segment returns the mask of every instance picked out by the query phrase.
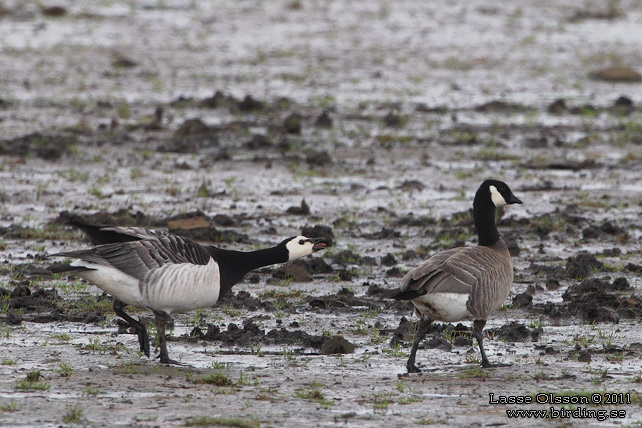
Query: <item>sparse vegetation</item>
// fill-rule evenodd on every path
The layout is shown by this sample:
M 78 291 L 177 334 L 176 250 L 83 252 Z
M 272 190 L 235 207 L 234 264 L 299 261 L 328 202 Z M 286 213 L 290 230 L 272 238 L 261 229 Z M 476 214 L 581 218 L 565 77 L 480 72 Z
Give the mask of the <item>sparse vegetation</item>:
M 77 404 L 76 405 L 68 406 L 65 414 L 63 417 L 63 422 L 68 423 L 80 423 L 84 412 L 82 407 Z
M 191 418 L 185 421 L 184 426 L 190 427 L 207 426 L 231 427 L 240 428 L 260 428 L 260 422 L 246 419 L 238 418 L 219 417 L 201 416 L 197 417 Z

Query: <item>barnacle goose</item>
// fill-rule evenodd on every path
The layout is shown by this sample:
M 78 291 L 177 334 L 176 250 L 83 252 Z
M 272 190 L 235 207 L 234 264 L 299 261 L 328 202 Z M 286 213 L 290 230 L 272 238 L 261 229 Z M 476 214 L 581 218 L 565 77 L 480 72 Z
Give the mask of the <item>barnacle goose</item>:
M 162 363 L 179 364 L 168 356 L 165 331 L 170 314 L 184 312 L 212 306 L 249 272 L 257 268 L 298 259 L 325 248 L 326 244 L 324 238 L 290 237 L 273 247 L 247 252 L 235 251 L 199 244 L 190 239 L 167 232 L 136 227 L 96 226 L 75 222 L 70 223 L 87 233 L 95 247 L 83 250 L 55 253 L 49 257 L 65 257 L 77 259 L 69 263 L 60 263 L 50 266 L 49 270 L 55 273 L 67 272 L 75 274 L 91 282 L 115 298 L 113 306 L 115 313 L 124 319 L 137 333 L 141 351 L 150 356 L 149 339 L 145 326 L 124 312 L 125 305 L 149 309 L 154 313 L 160 351 L 159 358 Z

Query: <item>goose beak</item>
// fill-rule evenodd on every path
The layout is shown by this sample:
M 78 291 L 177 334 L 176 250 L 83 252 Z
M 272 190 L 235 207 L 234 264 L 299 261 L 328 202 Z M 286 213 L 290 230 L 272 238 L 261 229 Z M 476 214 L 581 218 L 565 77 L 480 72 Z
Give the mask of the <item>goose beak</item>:
M 522 204 L 523 202 L 511 192 L 511 195 L 506 199 L 506 203 L 509 204 Z
M 312 249 L 314 252 L 322 250 L 326 248 L 327 246 L 326 241 L 322 238 L 313 238 L 307 240 L 313 244 L 313 248 Z

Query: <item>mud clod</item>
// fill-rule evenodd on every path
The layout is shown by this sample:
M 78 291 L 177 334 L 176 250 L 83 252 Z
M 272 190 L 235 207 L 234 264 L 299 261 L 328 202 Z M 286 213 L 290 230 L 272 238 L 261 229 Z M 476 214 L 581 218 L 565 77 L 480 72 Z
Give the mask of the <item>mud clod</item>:
M 381 264 L 384 266 L 393 266 L 397 264 L 397 260 L 395 258 L 391 253 L 387 253 L 384 257 L 381 258 Z
M 305 199 L 302 199 L 300 206 L 293 206 L 289 207 L 286 211 L 286 213 L 290 214 L 299 215 L 303 215 L 305 216 L 310 215 L 310 208 L 308 204 L 306 203 Z
M 253 112 L 260 111 L 264 109 L 265 105 L 262 101 L 257 100 L 250 95 L 246 95 L 244 99 L 238 103 L 238 107 L 241 112 Z
M 324 110 L 318 117 L 315 123 L 316 126 L 322 128 L 332 128 L 333 124 L 333 121 L 328 111 Z
M 525 293 L 520 293 L 515 296 L 512 303 L 517 307 L 521 307 L 526 308 L 532 307 L 533 296 L 531 294 L 524 292 Z
M 55 160 L 60 159 L 63 155 L 67 155 L 71 153 L 71 148 L 78 143 L 78 138 L 74 135 L 56 134 L 50 135 L 37 132 L 9 140 L 0 141 L 0 155 L 11 155 L 25 157 L 30 155 L 34 155 L 46 160 Z
M 303 118 L 301 114 L 297 113 L 292 113 L 285 118 L 283 124 L 283 128 L 286 133 L 300 135 L 302 131 L 302 124 Z
M 335 237 L 332 228 L 328 226 L 322 225 L 318 225 L 312 226 L 306 225 L 302 230 L 301 234 L 308 237 L 318 237 L 322 238 L 326 241 L 326 245 L 329 247 L 333 246 Z
M 597 260 L 594 255 L 586 253 L 581 253 L 576 256 L 567 260 L 566 267 L 567 274 L 572 278 L 580 279 L 589 277 L 595 270 L 603 269 L 604 267 L 603 263 Z
M 431 339 L 425 342 L 425 349 L 440 349 L 446 351 L 451 351 L 453 346 L 470 346 L 465 344 L 461 344 L 461 342 L 457 339 L 467 340 L 461 336 L 455 338 L 452 343 L 447 340 L 441 336 L 435 336 Z M 411 336 L 408 340 L 412 340 Z M 470 339 L 468 339 L 471 343 Z
M 334 336 L 326 340 L 323 344 L 321 348 L 321 354 L 327 355 L 334 354 L 348 354 L 353 353 L 356 348 L 356 346 L 341 336 Z
M 323 150 L 321 151 L 316 151 L 307 155 L 306 158 L 306 163 L 313 167 L 325 167 L 330 166 L 334 164 L 334 160 L 328 151 Z
M 489 332 L 505 341 L 512 342 L 516 342 L 531 341 L 535 342 L 539 340 L 539 336 L 543 333 L 543 329 L 540 327 L 529 329 L 526 325 L 516 322 L 512 322 L 502 326 L 502 327 L 494 329 L 489 329 Z
M 199 118 L 185 120 L 175 132 L 172 140 L 165 145 L 159 148 L 160 151 L 183 153 L 197 153 L 205 149 L 211 149 L 219 147 L 219 135 L 217 128 L 208 126 Z

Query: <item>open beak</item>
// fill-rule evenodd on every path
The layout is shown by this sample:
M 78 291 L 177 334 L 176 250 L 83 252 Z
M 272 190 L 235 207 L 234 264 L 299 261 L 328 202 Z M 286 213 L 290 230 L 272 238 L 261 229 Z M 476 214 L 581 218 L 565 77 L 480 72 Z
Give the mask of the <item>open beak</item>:
M 322 238 L 312 238 L 312 239 L 307 240 L 313 244 L 313 251 L 319 251 L 325 249 L 327 246 L 326 241 Z

